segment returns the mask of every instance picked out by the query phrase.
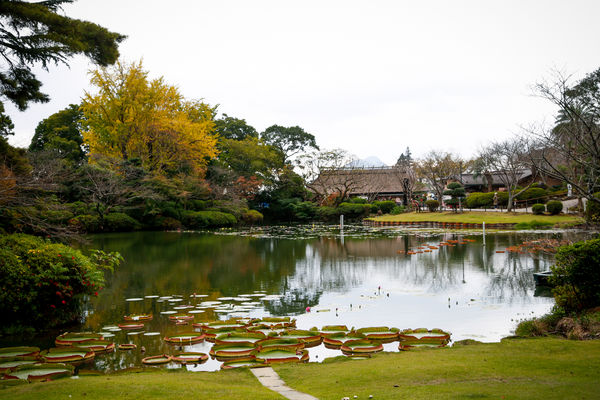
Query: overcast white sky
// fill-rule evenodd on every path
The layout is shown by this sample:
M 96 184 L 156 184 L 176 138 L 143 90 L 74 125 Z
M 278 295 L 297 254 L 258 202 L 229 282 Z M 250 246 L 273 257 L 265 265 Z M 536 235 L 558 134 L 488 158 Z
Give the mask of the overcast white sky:
M 555 108 L 531 95 L 531 85 L 549 76 L 553 67 L 573 74 L 577 79 L 600 67 L 600 0 L 435 1 L 276 1 L 80 0 L 63 8 L 68 16 L 88 20 L 128 36 L 120 48 L 122 59 L 129 62 L 143 58 L 145 68 L 152 77 L 164 76 L 167 82 L 178 86 L 187 98 L 202 98 L 228 115 L 244 119 L 260 132 L 272 124 L 300 126 L 315 136 L 321 148 L 343 148 L 360 157 L 375 156 L 392 165 L 408 145 L 416 157 L 432 149 L 445 150 L 471 156 L 484 143 L 520 132 L 518 126 L 554 118 Z M 42 105 L 35 104 L 22 114 L 7 106 L 15 124 L 16 135 L 9 140 L 13 145 L 28 146 L 39 121 L 71 103 L 78 103 L 89 86 L 87 72 L 92 66 L 82 58 L 75 58 L 70 69 L 60 66 L 39 74 L 52 101 Z

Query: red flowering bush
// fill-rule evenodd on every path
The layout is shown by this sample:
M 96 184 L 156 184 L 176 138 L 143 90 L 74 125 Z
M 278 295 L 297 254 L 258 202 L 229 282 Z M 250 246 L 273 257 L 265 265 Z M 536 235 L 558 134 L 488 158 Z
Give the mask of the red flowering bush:
M 2 315 L 4 331 L 13 326 L 25 326 L 39 328 L 48 328 L 71 321 L 80 316 L 81 306 L 85 296 L 96 295 L 104 283 L 104 270 L 114 268 L 122 259 L 120 255 L 95 251 L 88 257 L 80 251 L 62 244 L 56 244 L 38 237 L 21 234 L 0 236 L 0 315 Z

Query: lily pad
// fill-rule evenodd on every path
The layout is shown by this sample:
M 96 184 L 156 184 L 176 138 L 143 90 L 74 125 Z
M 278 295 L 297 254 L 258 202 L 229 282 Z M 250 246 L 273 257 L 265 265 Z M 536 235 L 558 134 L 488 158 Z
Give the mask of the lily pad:
M 123 343 L 125 344 L 121 344 L 118 346 L 118 350 L 126 351 L 127 350 L 132 350 L 137 348 L 137 345 L 132 343 Z
M 256 350 L 256 345 L 253 343 L 235 343 L 231 344 L 227 344 L 215 345 L 211 348 L 209 354 L 214 357 L 218 359 L 217 360 L 243 357 L 250 356 L 252 352 Z
M 356 332 L 364 334 L 369 340 L 374 340 L 393 341 L 398 339 L 399 330 L 397 328 L 379 327 L 369 327 L 363 328 L 357 330 Z
M 298 351 L 284 347 L 273 346 L 266 349 L 259 350 L 253 353 L 257 360 L 262 360 L 268 363 L 276 363 L 299 362 L 303 362 L 308 361 L 309 356 L 307 350 L 300 350 Z
M 14 357 L 10 358 L 5 358 L 0 361 L 0 374 L 9 372 L 9 371 L 13 370 L 22 365 L 28 365 L 37 363 L 38 361 L 37 357 Z
M 179 345 L 182 344 L 190 344 L 199 343 L 203 341 L 205 337 L 204 335 L 197 332 L 185 332 L 165 337 L 164 339 L 166 343 Z
M 153 315 L 151 314 L 133 314 L 131 315 L 127 315 L 123 317 L 125 321 L 131 322 L 138 321 L 149 321 L 153 319 Z
M 124 300 L 128 302 L 133 302 L 142 301 L 145 299 L 143 298 L 128 298 Z
M 265 367 L 269 365 L 263 360 L 258 360 L 253 356 L 249 356 L 251 357 L 246 357 L 228 361 L 226 361 L 221 365 L 221 369 L 245 368 L 250 368 Z
M 199 352 L 184 352 L 171 357 L 173 361 L 183 364 L 197 364 L 206 362 L 209 358 L 207 354 Z
M 132 330 L 143 329 L 145 325 L 142 323 L 121 323 L 123 324 L 118 324 L 118 325 L 121 329 L 128 330 Z
M 219 334 L 215 338 L 215 342 L 217 345 L 222 344 L 245 343 L 253 344 L 265 339 L 266 337 L 263 333 L 259 332 L 236 332 L 232 333 Z
M 61 364 L 33 364 L 29 365 L 24 365 L 20 366 L 5 376 L 6 379 L 18 379 L 30 381 L 56 379 L 73 375 L 74 367 L 69 365 Z
M 95 333 L 89 332 L 67 332 L 55 338 L 55 345 L 60 346 L 71 346 L 91 341 L 103 340 L 102 334 Z
M 380 343 L 375 343 L 371 341 L 362 339 L 358 339 L 356 340 L 350 340 L 345 342 L 341 347 L 342 352 L 345 354 L 368 353 L 372 353 L 379 352 L 383 350 L 383 345 Z
M 94 351 L 84 348 L 78 347 L 72 346 L 74 347 L 62 347 L 52 348 L 48 350 L 41 352 L 40 355 L 45 363 L 70 363 L 86 361 L 93 359 L 95 355 Z
M 33 347 L 21 346 L 19 347 L 12 347 L 0 348 L 0 361 L 7 358 L 22 357 L 34 357 L 39 355 L 40 349 L 37 347 Z
M 152 356 L 148 357 L 142 359 L 142 363 L 146 365 L 160 365 L 165 364 L 171 362 L 171 356 L 163 354 L 163 355 Z

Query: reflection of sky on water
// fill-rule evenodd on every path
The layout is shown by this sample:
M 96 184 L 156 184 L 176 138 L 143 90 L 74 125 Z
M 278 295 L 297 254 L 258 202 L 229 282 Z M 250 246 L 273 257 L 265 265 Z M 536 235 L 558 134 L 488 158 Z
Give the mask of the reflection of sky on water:
M 105 326 L 122 322 L 123 315 L 135 313 L 153 313 L 154 319 L 146 324 L 143 332 L 161 332 L 155 337 L 121 331 L 113 333 L 115 343 L 135 343 L 139 349 L 96 356 L 95 368 L 111 371 L 140 366 L 142 357 L 180 351 L 197 351 L 208 353 L 213 344 L 207 342 L 181 347 L 169 345 L 162 340 L 167 335 L 192 331 L 192 326 L 174 326 L 163 312 L 187 303 L 196 307 L 204 301 L 260 291 L 282 297 L 259 300 L 256 308 L 240 313 L 252 317 L 294 315 L 299 329 L 341 324 L 350 327 L 384 326 L 400 328 L 440 328 L 451 332 L 453 340 L 472 338 L 484 341 L 496 341 L 512 333 L 518 319 L 545 314 L 552 306 L 553 298 L 534 296 L 535 286 L 531 272 L 549 269 L 552 257 L 496 252 L 529 240 L 568 237 L 572 239 L 585 237 L 584 233 L 500 233 L 487 236 L 485 247 L 479 232 L 453 233 L 346 227 L 343 241 L 336 227 L 313 226 L 257 229 L 237 233 L 228 231 L 217 234 L 162 232 L 141 232 L 93 236 L 92 246 L 108 251 L 120 251 L 126 261 L 108 278 L 105 290 L 86 305 L 86 321 L 72 331 L 99 331 Z M 226 319 L 231 314 L 211 308 L 200 308 L 204 312 L 193 314 L 196 322 Z M 320 346 L 309 350 L 312 362 L 342 353 Z M 182 300 L 178 302 L 153 298 L 129 302 L 124 299 L 149 296 L 180 295 Z M 216 370 L 222 363 L 211 359 L 205 364 L 185 367 L 191 370 Z M 465 238 L 475 241 L 450 247 L 439 246 L 439 242 Z M 429 252 L 410 256 L 398 253 L 430 246 L 440 247 Z M 40 340 L 37 345 L 48 349 L 53 341 L 53 337 Z M 397 342 L 384 346 L 387 351 L 397 351 Z M 207 297 L 189 298 L 193 293 Z

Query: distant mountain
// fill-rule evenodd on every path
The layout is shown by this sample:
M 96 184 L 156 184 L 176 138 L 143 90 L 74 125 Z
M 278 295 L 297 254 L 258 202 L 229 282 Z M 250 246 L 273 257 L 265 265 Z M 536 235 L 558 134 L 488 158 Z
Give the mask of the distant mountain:
M 386 167 L 386 163 L 385 165 L 380 159 L 375 156 L 371 156 L 364 159 L 357 160 L 353 162 L 348 164 L 347 167 L 361 168 L 370 167 Z

